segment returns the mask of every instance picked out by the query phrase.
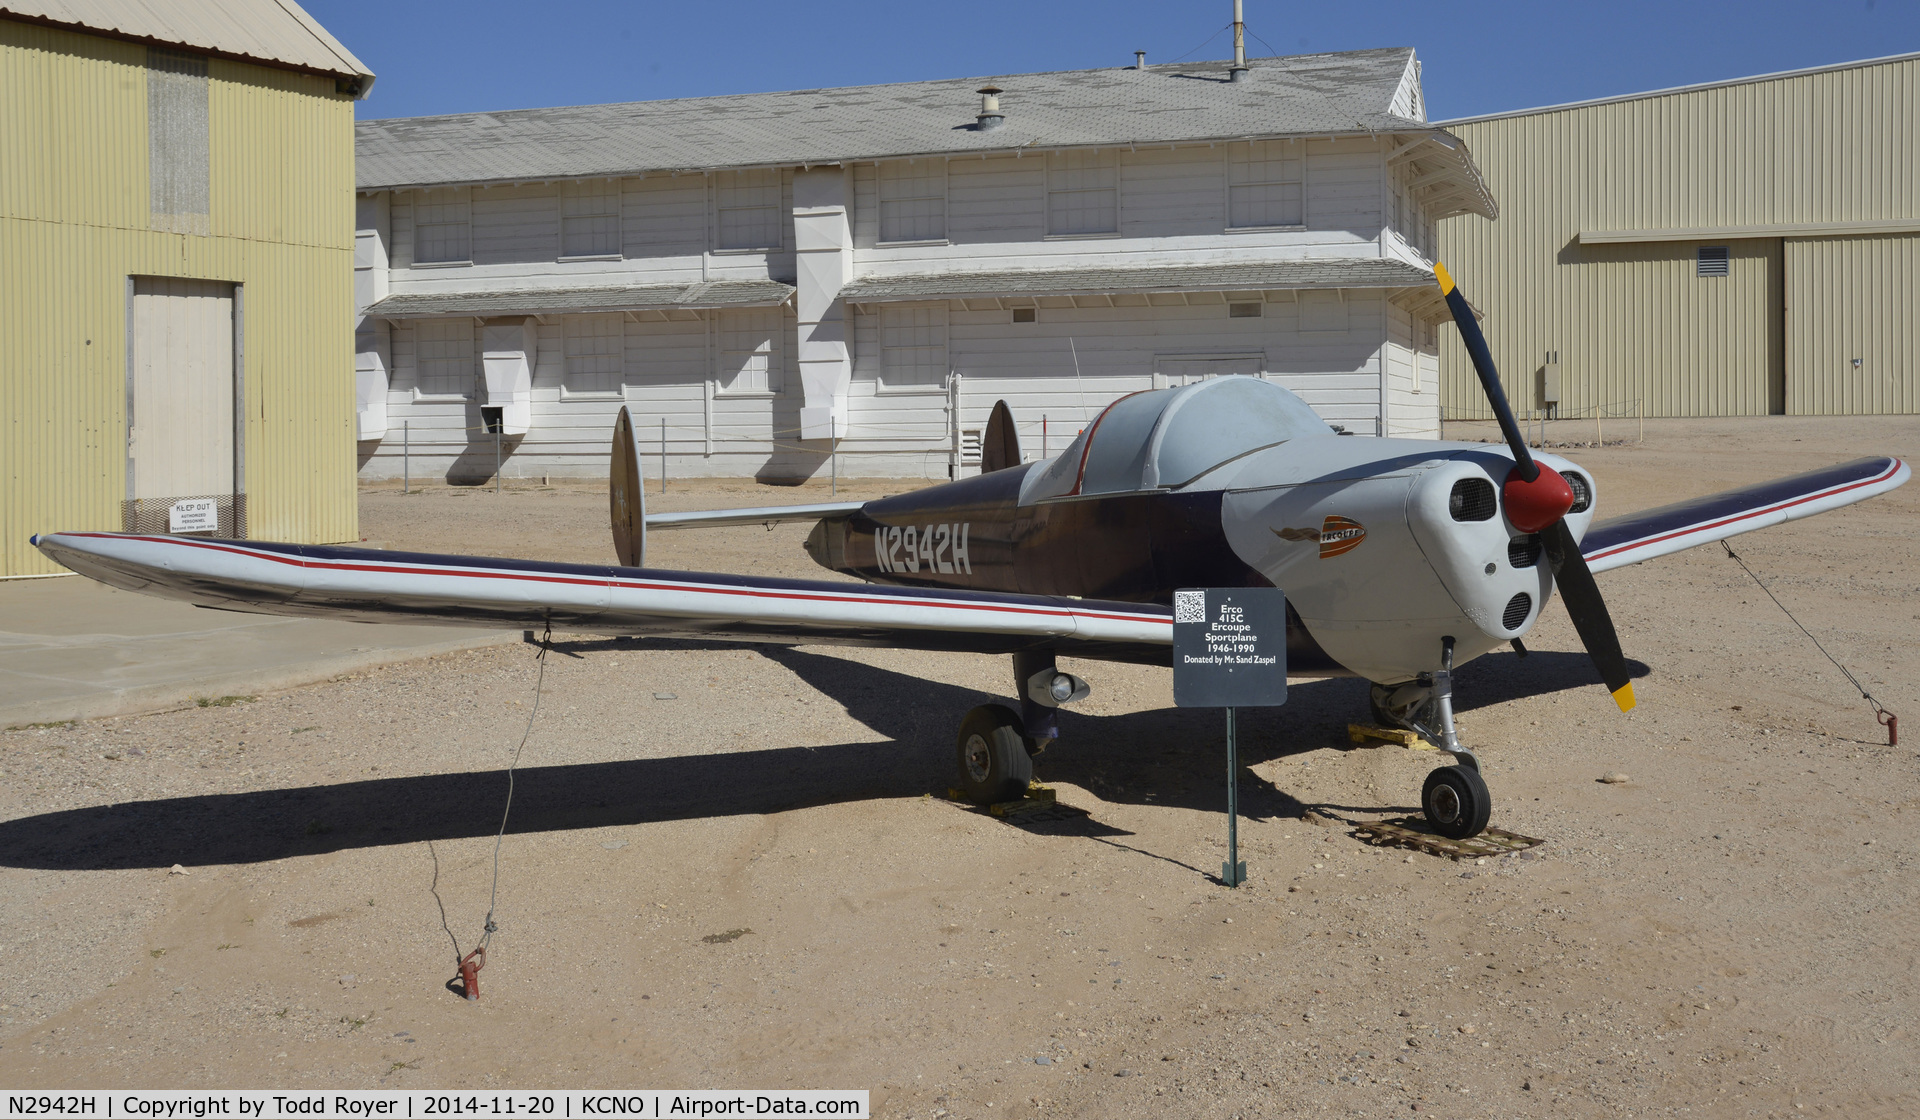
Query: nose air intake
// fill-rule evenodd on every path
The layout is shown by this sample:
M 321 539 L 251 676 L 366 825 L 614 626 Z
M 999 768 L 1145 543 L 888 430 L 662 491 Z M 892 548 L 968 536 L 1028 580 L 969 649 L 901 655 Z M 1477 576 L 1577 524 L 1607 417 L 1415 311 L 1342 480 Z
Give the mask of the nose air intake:
M 1574 514 L 1586 512 L 1592 505 L 1592 488 L 1588 480 L 1581 474 L 1569 471 L 1562 474 L 1573 493 L 1574 501 L 1568 512 Z
M 1488 479 L 1468 478 L 1456 481 L 1449 495 L 1449 514 L 1455 521 L 1476 522 L 1490 520 L 1497 510 L 1494 487 Z
M 1525 622 L 1532 609 L 1532 597 L 1523 591 L 1514 595 L 1507 604 L 1503 612 L 1502 621 L 1504 628 L 1510 631 L 1518 630 Z

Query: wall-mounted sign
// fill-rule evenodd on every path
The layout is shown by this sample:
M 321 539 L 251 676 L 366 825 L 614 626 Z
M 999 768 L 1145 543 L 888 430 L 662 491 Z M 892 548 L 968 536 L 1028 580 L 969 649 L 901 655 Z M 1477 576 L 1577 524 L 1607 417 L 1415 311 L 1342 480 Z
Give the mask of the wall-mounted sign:
M 169 509 L 169 532 L 175 533 L 194 532 L 218 532 L 218 504 L 216 499 L 184 499 L 175 502 Z
M 1177 707 L 1244 707 L 1284 705 L 1286 698 L 1286 610 L 1284 592 L 1275 588 L 1209 588 L 1176 590 L 1174 596 L 1173 686 Z

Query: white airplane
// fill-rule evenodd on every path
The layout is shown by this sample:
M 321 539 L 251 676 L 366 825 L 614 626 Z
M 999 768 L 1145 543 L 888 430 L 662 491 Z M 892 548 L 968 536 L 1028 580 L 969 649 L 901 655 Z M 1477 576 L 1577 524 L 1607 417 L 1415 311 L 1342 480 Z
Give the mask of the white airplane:
M 1024 464 L 1004 401 L 992 413 L 979 476 L 873 501 L 646 515 L 632 424 L 624 409 L 616 426 L 610 498 L 618 565 L 566 564 L 200 538 L 81 532 L 37 534 L 32 542 L 68 568 L 117 587 L 216 608 L 279 614 L 793 644 L 830 644 L 1012 655 L 1016 706 L 984 704 L 960 720 L 957 750 L 961 788 L 981 803 L 1011 799 L 1027 788 L 1034 754 L 1057 734 L 1057 707 L 1088 695 L 1088 684 L 1056 669 L 1056 656 L 1171 665 L 1172 591 L 1183 587 L 1278 586 L 1288 595 L 1288 673 L 1369 679 L 1375 720 L 1419 732 L 1456 759 L 1427 776 L 1421 804 L 1432 828 L 1447 837 L 1472 837 L 1487 825 L 1492 802 L 1472 752 L 1458 741 L 1451 704 L 1453 668 L 1505 644 L 1520 645 L 1557 587 L 1598 670 L 1623 711 L 1635 704 L 1626 663 L 1593 574 L 1850 504 L 1901 486 L 1912 472 L 1899 459 L 1874 457 L 1596 523 L 1599 494 L 1591 473 L 1561 456 L 1532 453 L 1519 432 L 1472 312 L 1443 269 L 1435 269 L 1508 446 L 1371 438 L 1338 434 L 1289 391 L 1263 379 L 1235 376 L 1126 396 L 1109 405 L 1060 456 Z M 818 563 L 869 585 L 648 569 L 643 561 L 647 529 L 816 520 L 805 547 Z

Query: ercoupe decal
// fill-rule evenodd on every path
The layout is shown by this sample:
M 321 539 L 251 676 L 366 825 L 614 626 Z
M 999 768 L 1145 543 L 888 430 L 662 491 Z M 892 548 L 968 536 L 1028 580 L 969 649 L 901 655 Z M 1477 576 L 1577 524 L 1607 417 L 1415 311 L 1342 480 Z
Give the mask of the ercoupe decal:
M 1272 530 L 1279 538 L 1290 541 L 1316 541 L 1320 547 L 1320 558 L 1325 559 L 1345 554 L 1358 546 L 1366 536 L 1366 529 L 1357 521 L 1337 515 L 1329 515 L 1324 520 L 1321 529 L 1301 528 L 1285 528 Z

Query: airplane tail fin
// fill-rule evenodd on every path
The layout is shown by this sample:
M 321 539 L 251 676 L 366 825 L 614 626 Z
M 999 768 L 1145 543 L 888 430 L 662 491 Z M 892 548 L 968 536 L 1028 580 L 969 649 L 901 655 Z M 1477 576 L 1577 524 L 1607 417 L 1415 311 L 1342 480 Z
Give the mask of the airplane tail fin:
M 610 462 L 609 494 L 612 535 L 619 564 L 629 567 L 644 567 L 646 518 L 643 480 L 640 468 L 640 453 L 629 411 L 624 405 L 619 412 L 613 434 Z
M 982 442 L 981 473 L 985 474 L 1020 464 L 1022 460 L 1017 431 L 1010 409 L 1004 400 L 999 400 L 992 410 Z

